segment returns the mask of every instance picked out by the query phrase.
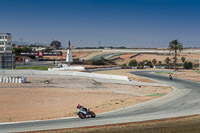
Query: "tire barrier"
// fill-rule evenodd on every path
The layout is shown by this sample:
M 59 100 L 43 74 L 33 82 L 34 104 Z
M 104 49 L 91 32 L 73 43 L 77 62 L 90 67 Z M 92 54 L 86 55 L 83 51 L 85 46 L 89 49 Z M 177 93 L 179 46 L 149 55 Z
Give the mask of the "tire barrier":
M 26 77 L 18 77 L 20 76 L 16 77 L 7 77 L 9 76 L 3 77 L 1 75 L 0 79 L 0 83 L 26 83 Z

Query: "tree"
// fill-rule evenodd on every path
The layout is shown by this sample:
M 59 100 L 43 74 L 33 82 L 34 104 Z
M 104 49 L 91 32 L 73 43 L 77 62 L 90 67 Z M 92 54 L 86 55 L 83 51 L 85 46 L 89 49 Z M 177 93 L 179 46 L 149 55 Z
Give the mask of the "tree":
M 161 66 L 162 65 L 162 61 L 158 61 L 158 65 Z
M 165 60 L 165 63 L 168 65 L 171 60 L 168 56 Z
M 184 62 L 184 65 L 183 65 L 185 69 L 192 69 L 193 67 L 193 63 L 191 62 L 186 62 L 188 61 Z
M 61 47 L 61 42 L 60 42 L 56 40 L 54 41 L 52 41 L 50 45 L 51 46 L 52 46 L 57 49 Z
M 153 66 L 151 61 L 147 60 L 143 60 L 142 63 L 143 61 L 143 66 L 148 66 L 152 68 Z
M 137 66 L 137 62 L 134 58 L 134 60 L 132 60 L 129 62 L 129 66 Z
M 174 40 L 169 43 L 169 48 L 170 52 L 173 51 L 174 51 L 174 71 L 176 71 L 176 67 L 177 57 L 177 50 L 179 50 L 179 52 L 183 51 L 183 47 L 181 43 L 179 42 L 177 41 L 179 40 Z
M 24 52 L 32 52 L 32 49 L 27 47 L 24 47 L 20 48 L 13 48 L 12 52 L 13 50 L 13 54 L 14 52 L 17 57 L 19 55 L 19 53 Z
M 182 62 L 184 63 L 186 59 L 185 57 L 181 57 Z
M 158 60 L 154 59 L 152 61 L 154 65 L 158 62 L 156 61 Z
M 120 66 L 125 67 L 127 66 L 127 65 L 125 63 Z

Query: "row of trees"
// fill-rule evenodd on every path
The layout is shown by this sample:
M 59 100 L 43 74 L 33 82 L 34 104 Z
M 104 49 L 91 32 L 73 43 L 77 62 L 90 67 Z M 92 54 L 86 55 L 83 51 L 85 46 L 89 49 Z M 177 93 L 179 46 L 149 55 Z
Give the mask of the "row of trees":
M 171 67 L 173 66 L 175 61 L 171 62 L 172 60 L 168 57 L 164 60 L 164 64 L 162 61 L 158 61 L 158 63 L 156 59 L 151 60 L 153 61 L 144 60 L 139 62 L 136 60 L 135 59 L 130 61 L 128 64 L 128 66 L 137 67 L 141 67 L 148 66 L 152 68 L 154 66 L 164 66 Z M 192 62 L 184 61 L 187 59 L 184 57 L 181 58 L 182 64 L 179 64 L 180 67 L 180 65 L 184 67 L 182 68 L 188 69 L 192 69 L 193 65 L 193 64 Z M 127 66 L 127 64 L 122 64 L 122 66 Z

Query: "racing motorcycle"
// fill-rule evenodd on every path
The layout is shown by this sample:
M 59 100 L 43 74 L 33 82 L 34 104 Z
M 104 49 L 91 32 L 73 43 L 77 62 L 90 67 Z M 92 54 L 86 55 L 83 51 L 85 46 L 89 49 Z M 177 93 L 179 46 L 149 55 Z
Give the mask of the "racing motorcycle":
M 169 79 L 172 80 L 172 76 L 170 75 L 169 74 Z
M 96 114 L 92 111 L 91 111 L 88 109 L 87 111 L 85 110 L 76 109 L 78 110 L 76 111 L 78 116 L 82 119 L 88 118 L 92 117 L 90 118 L 95 118 L 96 116 Z

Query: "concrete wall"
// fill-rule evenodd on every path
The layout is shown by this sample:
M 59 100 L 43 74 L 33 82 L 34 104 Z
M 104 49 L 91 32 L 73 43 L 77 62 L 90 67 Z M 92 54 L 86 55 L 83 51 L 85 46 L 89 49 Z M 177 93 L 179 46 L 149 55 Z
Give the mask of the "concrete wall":
M 14 71 L 10 70 L 6 70 L 4 71 L 0 70 L 0 75 L 14 74 L 15 75 L 34 75 L 49 74 L 59 75 L 74 76 L 86 77 L 97 78 L 109 79 L 122 80 L 129 81 L 128 77 L 126 76 L 111 75 L 107 74 L 101 74 L 89 73 L 85 72 L 69 71 L 47 71 L 31 70 L 12 70 Z
M 63 66 L 65 67 L 55 68 L 48 68 L 48 71 L 54 71 L 67 70 L 85 70 L 85 67 L 81 66 Z

